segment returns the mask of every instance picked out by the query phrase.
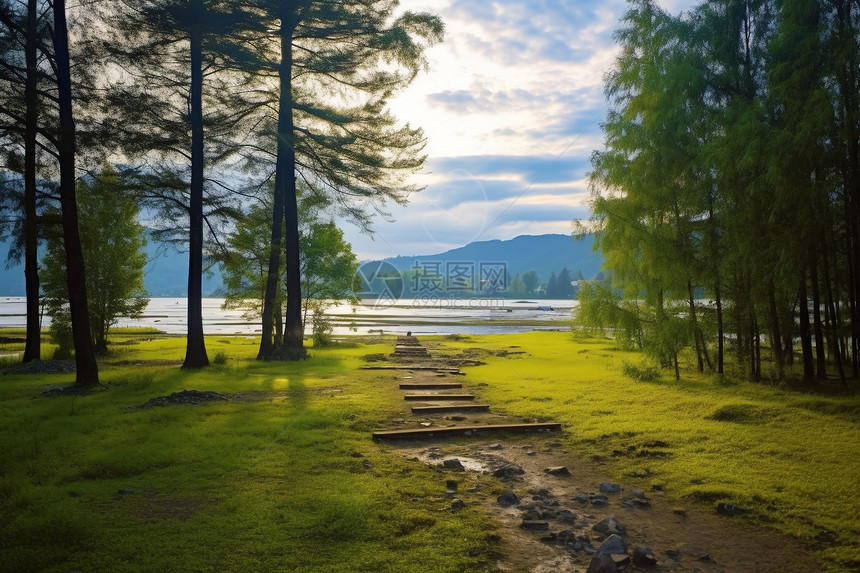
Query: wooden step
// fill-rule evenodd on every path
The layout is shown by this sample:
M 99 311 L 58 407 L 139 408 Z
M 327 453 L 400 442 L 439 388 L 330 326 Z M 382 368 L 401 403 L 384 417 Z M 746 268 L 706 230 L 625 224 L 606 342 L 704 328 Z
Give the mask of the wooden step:
M 462 388 L 462 383 L 457 383 L 440 382 L 436 383 L 401 383 L 399 386 L 400 389 L 405 390 L 440 389 L 457 389 Z
M 365 365 L 360 368 L 363 370 L 394 370 L 417 371 L 431 371 L 453 375 L 466 375 L 457 368 L 432 366 L 430 365 L 415 365 L 391 364 L 389 365 Z
M 418 406 L 412 407 L 412 413 L 417 415 L 447 412 L 487 412 L 490 408 L 489 404 L 439 404 L 441 405 L 425 406 Z
M 457 426 L 442 428 L 423 428 L 396 430 L 375 431 L 372 435 L 374 440 L 399 440 L 441 438 L 459 436 L 482 436 L 493 433 L 500 433 L 504 432 L 515 433 L 540 432 L 561 431 L 561 423 L 550 423 L 512 424 L 486 425 Z
M 471 394 L 406 394 L 403 399 L 410 401 L 421 401 L 426 400 L 426 401 L 449 400 L 455 401 L 462 400 L 474 400 L 475 396 Z

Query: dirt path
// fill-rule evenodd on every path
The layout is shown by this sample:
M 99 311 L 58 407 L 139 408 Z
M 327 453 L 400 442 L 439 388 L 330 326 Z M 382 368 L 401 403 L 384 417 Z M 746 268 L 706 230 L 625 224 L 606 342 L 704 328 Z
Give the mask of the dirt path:
M 520 436 L 488 436 L 429 441 L 395 441 L 396 452 L 409 459 L 438 468 L 441 483 L 449 485 L 453 508 L 462 505 L 461 511 L 484 511 L 499 523 L 501 556 L 498 562 L 499 571 L 546 573 L 553 572 L 642 571 L 669 572 L 755 572 L 808 573 L 821 571 L 821 565 L 795 540 L 768 530 L 756 529 L 733 518 L 692 508 L 668 498 L 660 492 L 628 489 L 623 482 L 613 484 L 600 465 L 577 458 L 565 451 L 558 431 Z M 393 427 L 437 427 L 510 423 L 505 417 L 493 412 L 483 413 L 404 415 Z M 627 559 L 616 552 L 617 566 L 604 569 L 589 569 L 597 549 L 609 537 L 611 528 L 593 527 L 612 515 L 623 530 Z M 396 371 L 398 382 L 417 383 L 455 380 L 463 383 L 463 392 L 468 392 L 468 379 L 448 373 L 417 369 Z M 508 506 L 497 499 L 504 494 L 503 502 L 512 502 L 511 491 L 519 502 Z

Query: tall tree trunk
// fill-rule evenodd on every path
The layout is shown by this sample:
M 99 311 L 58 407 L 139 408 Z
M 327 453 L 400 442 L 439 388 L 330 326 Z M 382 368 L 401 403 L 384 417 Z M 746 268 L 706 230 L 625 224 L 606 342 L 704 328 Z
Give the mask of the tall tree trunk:
M 840 321 L 833 293 L 829 259 L 826 248 L 823 253 L 824 288 L 826 303 L 826 309 L 825 319 L 827 322 L 829 331 L 831 332 L 830 342 L 833 356 L 841 382 L 847 384 L 843 365 L 843 356 L 840 343 L 841 340 L 839 335 L 840 327 Z
M 698 368 L 700 372 L 704 371 L 705 356 L 707 355 L 707 350 L 701 330 L 698 323 L 695 305 L 694 290 L 692 283 L 688 278 L 688 299 L 690 311 L 690 318 L 694 336 L 694 340 L 697 356 L 697 360 Z M 707 359 L 708 364 L 710 367 L 710 360 Z
M 718 277 L 715 284 L 715 295 L 717 316 L 718 336 L 718 349 L 717 370 L 718 374 L 724 374 L 724 321 L 721 294 L 720 282 Z
M 799 312 L 800 334 L 804 375 L 803 377 L 805 382 L 810 382 L 814 379 L 815 369 L 812 348 L 812 341 L 808 299 L 807 280 L 805 270 L 800 285 L 799 299 L 800 305 Z
M 825 354 L 826 348 L 826 343 L 823 330 L 823 325 L 821 313 L 822 303 L 817 266 L 817 262 L 813 261 L 811 268 L 811 277 L 813 293 L 813 332 L 815 341 L 816 369 L 816 378 L 820 380 L 826 379 L 826 358 Z
M 189 261 L 187 307 L 187 343 L 185 359 L 182 368 L 198 368 L 207 366 L 209 362 L 205 346 L 202 316 L 203 217 L 203 200 L 204 134 L 202 110 L 202 28 L 204 12 L 201 0 L 193 0 L 190 10 L 191 14 L 190 39 L 191 79 L 189 107 L 191 134 L 191 177 L 189 207 L 190 230 L 189 235 Z
M 282 166 L 279 181 L 283 187 L 285 230 L 284 245 L 285 251 L 286 299 L 284 342 L 284 357 L 291 359 L 300 359 L 305 357 L 301 324 L 301 303 L 302 299 L 300 269 L 299 230 L 295 167 L 295 137 L 292 108 L 292 36 L 298 21 L 298 12 L 295 10 L 281 19 L 281 49 L 280 90 L 281 95 L 278 124 L 278 159 Z M 280 162 L 282 155 L 284 160 Z
M 26 68 L 25 100 L 26 102 L 24 168 L 24 212 L 25 216 L 24 227 L 26 318 L 26 342 L 22 362 L 29 362 L 39 360 L 41 356 L 40 339 L 39 285 L 38 264 L 38 228 L 36 204 L 36 139 L 38 126 L 37 73 L 37 0 L 28 0 L 28 7 L 25 50 Z
M 60 129 L 59 155 L 60 159 L 60 190 L 69 300 L 76 364 L 76 386 L 88 387 L 99 384 L 98 367 L 96 362 L 90 330 L 84 264 L 79 231 L 75 184 L 75 128 L 72 104 L 71 76 L 67 26 L 64 0 L 53 0 L 54 36 Z
M 784 378 L 784 367 L 783 342 L 780 333 L 780 329 L 778 311 L 776 302 L 775 287 L 772 279 L 769 284 L 768 303 L 770 319 L 770 335 L 773 358 L 777 369 L 778 380 L 782 381 Z

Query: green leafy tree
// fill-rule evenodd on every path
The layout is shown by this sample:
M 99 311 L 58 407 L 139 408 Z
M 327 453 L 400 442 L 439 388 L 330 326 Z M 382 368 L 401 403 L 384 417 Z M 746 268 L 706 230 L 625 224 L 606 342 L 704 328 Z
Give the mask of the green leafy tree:
M 572 279 L 567 268 L 563 268 L 558 275 L 556 291 L 558 298 L 569 298 L 572 296 L 573 288 L 571 284 Z
M 78 182 L 77 195 L 81 227 L 81 246 L 87 281 L 89 330 L 96 352 L 107 352 L 107 340 L 110 329 L 122 317 L 139 317 L 149 302 L 143 286 L 144 267 L 147 261 L 143 248 L 146 244 L 144 229 L 138 222 L 138 206 L 124 189 L 125 185 L 111 168 L 106 168 L 92 180 Z M 48 241 L 41 272 L 46 311 L 51 317 L 62 348 L 70 323 L 68 293 L 65 280 L 66 269 L 64 245 L 56 236 Z
M 558 298 L 558 283 L 556 275 L 554 271 L 553 271 L 548 281 L 546 294 L 548 298 Z
M 733 346 L 738 364 L 753 379 L 762 378 L 762 348 L 770 351 L 773 377 L 784 380 L 793 364 L 798 339 L 805 379 L 825 376 L 825 352 L 843 380 L 850 365 L 857 370 L 857 269 L 856 199 L 860 152 L 857 118 L 860 59 L 860 11 L 843 1 L 724 0 L 704 3 L 690 13 L 672 18 L 651 0 L 635 0 L 615 36 L 621 47 L 616 65 L 606 78 L 611 109 L 602 127 L 606 136 L 606 149 L 593 154 L 591 181 L 598 243 L 612 272 L 611 292 L 639 302 L 643 347 L 665 366 L 673 366 L 678 374 L 677 354 L 684 345 L 694 346 L 700 369 L 711 366 L 710 354 L 716 333 L 716 372 L 723 373 L 724 344 Z M 697 303 L 696 292 L 704 292 L 712 304 Z M 599 300 L 590 289 L 582 294 L 589 300 Z
M 536 290 L 540 284 L 540 279 L 536 271 L 532 270 L 523 273 L 522 278 L 525 288 L 527 294 L 534 294 Z
M 313 330 L 328 328 L 323 314 L 330 305 L 345 302 L 357 302 L 354 281 L 358 267 L 358 261 L 342 232 L 333 222 L 322 220 L 328 203 L 307 188 L 303 188 L 299 201 L 301 266 L 303 298 L 302 330 L 306 327 L 309 314 L 313 316 Z M 227 290 L 223 308 L 244 309 L 246 319 L 261 318 L 269 269 L 268 262 L 270 251 L 267 234 L 270 210 L 262 205 L 253 205 L 227 240 L 227 249 L 219 256 Z M 282 274 L 278 282 L 280 288 L 276 296 L 272 327 L 277 340 L 283 336 L 283 313 L 286 279 Z
M 521 275 L 518 273 L 510 282 L 507 287 L 507 293 L 511 296 L 518 297 L 522 297 L 526 295 L 527 291 L 525 283 Z

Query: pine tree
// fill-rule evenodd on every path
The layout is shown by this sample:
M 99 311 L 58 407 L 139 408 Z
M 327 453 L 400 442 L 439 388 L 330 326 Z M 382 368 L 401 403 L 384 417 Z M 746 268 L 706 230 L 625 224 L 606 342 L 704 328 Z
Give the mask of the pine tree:
M 258 37 L 253 43 L 259 57 L 256 76 L 269 89 L 257 91 L 256 108 L 263 112 L 278 110 L 262 118 L 259 149 L 271 148 L 275 168 L 269 279 L 264 303 L 263 334 L 258 358 L 303 358 L 300 261 L 296 176 L 327 195 L 337 210 L 369 228 L 369 214 L 389 200 L 404 204 L 410 192 L 418 189 L 406 183 L 406 177 L 421 167 L 424 141 L 421 130 L 398 126 L 396 119 L 384 111 L 387 100 L 394 91 L 407 86 L 424 64 L 424 47 L 442 39 L 443 25 L 437 17 L 423 13 L 405 12 L 396 16 L 397 0 L 304 1 L 293 3 L 260 0 L 243 4 L 262 17 Z M 283 349 L 275 349 L 271 328 L 281 248 L 285 252 L 287 304 Z M 276 61 L 269 60 L 273 43 L 280 47 Z

